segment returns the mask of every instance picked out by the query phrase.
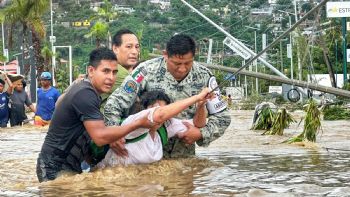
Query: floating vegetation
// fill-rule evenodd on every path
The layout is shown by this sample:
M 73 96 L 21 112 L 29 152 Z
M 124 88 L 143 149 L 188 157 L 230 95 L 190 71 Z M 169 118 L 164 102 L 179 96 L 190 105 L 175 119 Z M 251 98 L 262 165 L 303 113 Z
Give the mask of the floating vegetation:
M 321 128 L 321 113 L 316 104 L 311 98 L 306 106 L 306 115 L 304 123 L 304 128 L 302 133 L 301 134 L 286 141 L 287 143 L 291 143 L 304 141 L 306 140 L 312 142 L 316 142 L 316 137 L 318 133 Z
M 253 123 L 252 130 L 269 130 L 272 126 L 274 118 L 276 114 L 269 106 L 266 106 L 261 109 L 261 111 L 256 115 L 258 116 L 254 118 Z
M 291 114 L 287 112 L 288 111 L 284 108 L 280 108 L 275 116 L 273 122 L 272 127 L 271 129 L 264 132 L 263 135 L 267 134 L 270 135 L 283 135 L 283 133 L 284 129 L 289 127 L 291 123 L 296 122 L 293 118 Z
M 350 110 L 348 110 L 345 108 L 339 105 L 334 105 L 336 106 L 327 106 L 323 111 L 323 119 L 326 120 L 346 120 L 350 119 Z

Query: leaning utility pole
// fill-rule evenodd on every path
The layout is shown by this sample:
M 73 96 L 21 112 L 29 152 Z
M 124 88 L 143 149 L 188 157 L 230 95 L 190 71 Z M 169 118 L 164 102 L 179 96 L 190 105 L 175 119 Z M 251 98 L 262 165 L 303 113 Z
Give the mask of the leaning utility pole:
M 206 20 L 215 27 L 223 33 L 232 41 L 229 42 L 234 42 L 235 47 L 237 47 L 244 52 L 256 57 L 254 60 L 258 59 L 265 65 L 270 68 L 273 72 L 282 77 L 288 78 L 284 75 L 284 74 L 274 67 L 268 62 L 266 60 L 259 56 L 255 56 L 258 55 L 253 51 L 247 47 L 241 42 L 234 37 L 229 33 L 221 27 L 215 23 L 199 11 L 184 0 L 181 0 L 184 4 L 188 6 L 188 7 L 199 15 Z M 249 59 L 249 63 L 246 63 L 244 68 L 251 64 L 254 61 L 250 61 Z
M 305 20 L 312 14 L 321 7 L 325 5 L 329 0 L 323 0 L 323 1 L 313 8 L 302 17 L 302 18 L 295 22 L 295 24 L 286 31 L 283 33 L 264 49 L 257 54 L 256 54 L 251 50 L 249 48 L 246 51 L 253 55 L 254 55 L 254 57 L 249 59 L 246 63 L 235 72 L 234 75 L 238 74 L 239 72 L 247 67 L 254 61 L 258 59 L 264 63 L 276 73 L 282 77 L 287 78 L 285 75 L 268 63 L 262 58 L 260 56 L 262 55 L 273 46 L 280 42 L 279 41 L 296 28 Z M 244 44 L 240 42 L 222 28 L 216 24 L 184 0 L 181 0 L 182 2 L 206 20 L 217 28 L 226 35 L 226 36 L 235 41 L 235 43 L 240 45 L 243 49 L 247 48 Z
M 252 77 L 254 77 L 271 81 L 281 82 L 282 83 L 300 87 L 307 88 L 323 92 L 345 97 L 350 98 L 350 91 L 347 91 L 342 89 L 331 87 L 329 87 L 317 84 L 314 84 L 298 80 L 288 79 L 282 77 L 260 73 L 244 70 L 242 70 L 238 72 L 240 75 L 244 75 Z M 222 66 L 212 64 L 200 63 L 211 69 L 214 69 L 224 71 L 231 73 L 237 73 L 239 69 L 235 68 Z

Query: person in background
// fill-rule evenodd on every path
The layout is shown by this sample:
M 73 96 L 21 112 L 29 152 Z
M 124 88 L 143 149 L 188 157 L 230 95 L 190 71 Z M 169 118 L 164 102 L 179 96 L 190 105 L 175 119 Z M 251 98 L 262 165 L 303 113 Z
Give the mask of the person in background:
M 80 82 L 72 85 L 55 109 L 49 128 L 43 144 L 38 158 L 36 171 L 38 179 L 41 182 L 55 179 L 63 172 L 81 173 L 84 169 L 84 165 L 91 160 L 87 161 L 85 160 L 91 156 L 90 151 L 92 141 L 97 147 L 103 147 L 123 137 L 132 131 L 139 128 L 149 128 L 154 125 L 147 118 L 147 114 L 142 118 L 127 125 L 121 126 L 105 126 L 104 121 L 104 117 L 100 110 L 101 99 L 100 94 L 109 92 L 115 82 L 118 69 L 116 56 L 110 49 L 104 48 L 97 48 L 90 53 L 88 72 L 88 77 Z
M 38 88 L 37 93 L 37 100 L 36 113 L 34 119 L 34 124 L 38 126 L 44 126 L 49 124 L 55 109 L 55 104 L 57 100 L 60 95 L 59 91 L 54 87 L 51 86 L 51 82 L 52 78 L 50 73 L 48 72 L 42 72 L 40 79 L 41 88 Z
M 231 109 L 233 108 L 233 102 L 231 94 L 228 94 L 227 100 L 228 108 Z
M 129 75 L 137 64 L 139 59 L 140 49 L 140 45 L 137 37 L 135 33 L 128 29 L 121 29 L 115 33 L 112 39 L 112 49 L 117 58 L 118 62 L 118 69 L 117 78 L 110 92 L 101 94 L 102 101 L 101 102 L 101 109 L 103 113 L 103 108 L 107 99 L 113 91 L 119 87 L 123 81 L 126 76 Z M 73 83 L 77 83 L 81 81 L 85 76 L 82 75 L 82 77 L 79 76 Z M 59 104 L 65 93 L 69 88 L 68 87 L 59 99 L 57 104 Z M 132 106 L 132 111 L 136 111 L 138 106 L 139 105 Z
M 105 102 L 111 93 L 115 91 L 122 83 L 126 76 L 129 75 L 137 64 L 139 59 L 140 49 L 140 45 L 137 36 L 131 30 L 127 29 L 121 29 L 115 33 L 112 39 L 112 49 L 117 57 L 119 67 L 118 70 L 117 79 L 110 93 L 103 94 L 101 95 L 102 99 L 102 111 L 105 104 Z
M 10 118 L 10 123 L 11 127 L 19 125 L 22 126 L 22 125 L 27 118 L 25 111 L 25 105 L 31 109 L 35 114 L 36 110 L 36 109 L 32 103 L 27 93 L 26 93 L 24 87 L 25 89 L 26 83 L 24 79 L 23 80 L 15 82 L 14 84 L 14 88 L 13 92 L 10 96 L 10 111 L 11 109 Z
M 193 39 L 187 35 L 177 34 L 170 39 L 167 44 L 166 49 L 163 53 L 163 57 L 151 59 L 142 63 L 129 75 L 124 79 L 123 84 L 110 95 L 104 109 L 105 121 L 106 125 L 119 125 L 121 119 L 125 118 L 130 115 L 129 108 L 135 103 L 137 96 L 145 92 L 153 90 L 159 90 L 165 92 L 174 102 L 191 96 L 197 94 L 205 87 L 209 87 L 213 90 L 217 88 L 217 84 L 215 78 L 209 69 L 199 63 L 194 61 L 196 47 Z M 200 146 L 207 146 L 213 141 L 223 135 L 226 129 L 230 124 L 231 118 L 226 108 L 226 104 L 221 98 L 219 89 L 215 90 L 216 98 L 207 102 L 206 106 L 208 110 L 208 121 L 205 127 L 199 128 L 186 123 L 187 131 L 180 137 L 174 137 L 170 139 L 168 144 L 164 147 L 163 152 L 165 158 L 174 157 L 186 157 L 195 155 L 195 142 Z M 127 152 L 124 146 L 125 140 L 120 140 L 110 145 L 113 150 L 119 155 L 127 156 Z M 193 105 L 180 113 L 177 117 L 183 119 L 192 119 L 197 107 Z
M 9 118 L 10 113 L 9 104 L 9 98 L 13 90 L 13 85 L 11 81 L 8 77 L 6 73 L 2 73 L 3 77 L 4 80 L 0 79 L 0 127 L 2 128 L 7 127 L 7 125 Z M 5 85 L 7 82 L 8 88 L 5 93 L 4 91 Z

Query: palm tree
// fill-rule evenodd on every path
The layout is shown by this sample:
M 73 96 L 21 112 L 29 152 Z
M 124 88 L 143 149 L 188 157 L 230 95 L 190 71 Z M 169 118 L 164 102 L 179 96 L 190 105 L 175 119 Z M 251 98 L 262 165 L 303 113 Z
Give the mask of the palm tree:
M 99 48 L 101 45 L 102 40 L 105 39 L 108 34 L 108 24 L 107 24 L 103 22 L 100 21 L 96 22 L 92 28 L 91 28 L 89 33 L 85 35 L 86 38 L 95 37 L 96 39 L 96 48 Z
M 92 36 L 96 38 L 96 47 L 100 47 L 101 43 L 101 41 L 107 37 L 108 37 L 108 45 L 111 49 L 111 35 L 109 29 L 109 23 L 113 21 L 117 17 L 117 13 L 112 9 L 112 5 L 109 0 L 104 0 L 104 3 L 102 7 L 98 8 L 98 9 L 97 13 L 93 16 L 91 18 L 92 22 L 93 20 L 97 21 L 94 26 L 90 29 L 90 33 L 84 36 L 88 37 Z M 97 31 L 98 29 L 101 34 L 100 33 L 99 35 Z M 97 36 L 101 36 L 102 37 L 97 37 Z
M 53 52 L 52 52 L 47 44 L 45 44 L 43 48 L 41 50 L 41 54 L 44 59 L 44 68 L 42 69 L 46 70 L 49 70 L 49 65 L 51 64 L 53 55 Z
M 3 9 L 0 14 L 4 18 L 4 22 L 10 25 L 9 40 L 9 48 L 12 48 L 12 43 L 13 29 L 18 22 L 22 27 L 22 33 L 23 37 L 22 42 L 23 50 L 27 49 L 29 48 L 28 37 L 28 32 L 32 33 L 31 34 L 34 51 L 34 55 L 35 65 L 39 75 L 42 71 L 44 66 L 44 59 L 41 55 L 41 39 L 45 38 L 46 33 L 44 24 L 41 18 L 44 13 L 49 10 L 50 2 L 46 0 L 13 0 L 10 6 Z

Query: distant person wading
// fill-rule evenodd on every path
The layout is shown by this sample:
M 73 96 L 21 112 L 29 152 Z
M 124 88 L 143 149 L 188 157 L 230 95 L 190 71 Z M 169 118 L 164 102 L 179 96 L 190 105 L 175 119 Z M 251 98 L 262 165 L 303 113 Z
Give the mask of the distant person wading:
M 60 95 L 59 91 L 55 88 L 51 86 L 51 82 L 52 78 L 50 73 L 48 72 L 43 72 L 40 77 L 40 80 L 41 88 L 38 88 L 37 93 L 37 109 L 36 114 L 34 120 L 34 124 L 38 126 L 44 126 L 50 123 L 53 113 L 55 109 L 55 104 L 57 100 Z

